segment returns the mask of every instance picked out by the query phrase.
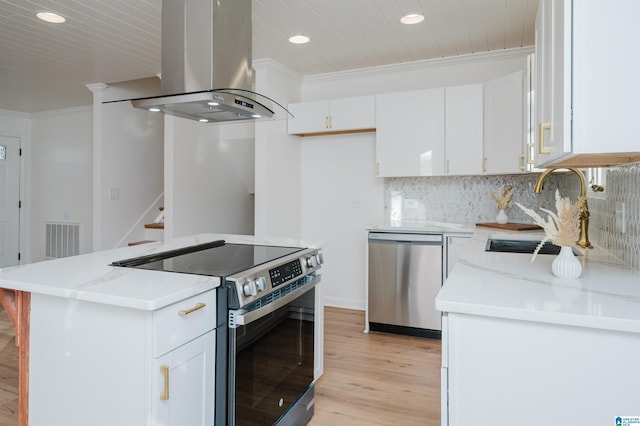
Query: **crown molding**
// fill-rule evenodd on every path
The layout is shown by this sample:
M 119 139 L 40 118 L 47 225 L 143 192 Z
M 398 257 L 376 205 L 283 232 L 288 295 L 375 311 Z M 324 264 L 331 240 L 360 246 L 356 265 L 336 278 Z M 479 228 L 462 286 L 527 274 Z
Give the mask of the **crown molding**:
M 483 52 L 447 57 L 408 62 L 349 70 L 322 74 L 308 75 L 303 77 L 303 83 L 329 80 L 359 78 L 374 75 L 388 74 L 408 71 L 421 70 L 451 65 L 484 61 L 492 61 L 498 59 L 517 57 L 524 57 L 534 52 L 534 46 Z

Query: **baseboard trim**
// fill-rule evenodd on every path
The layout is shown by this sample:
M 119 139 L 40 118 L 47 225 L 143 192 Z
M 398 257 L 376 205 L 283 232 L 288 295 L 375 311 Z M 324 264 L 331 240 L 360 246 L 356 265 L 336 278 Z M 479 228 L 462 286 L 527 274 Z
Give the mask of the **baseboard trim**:
M 324 305 L 327 306 L 346 309 L 361 310 L 365 311 L 365 305 L 364 300 L 353 299 L 333 298 L 325 296 L 324 301 Z

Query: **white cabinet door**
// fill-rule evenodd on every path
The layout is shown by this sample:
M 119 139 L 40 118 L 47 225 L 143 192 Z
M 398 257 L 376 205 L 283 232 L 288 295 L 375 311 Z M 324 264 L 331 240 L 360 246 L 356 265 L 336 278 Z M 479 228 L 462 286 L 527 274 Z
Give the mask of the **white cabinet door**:
M 640 365 L 637 361 L 637 354 L 640 350 L 640 339 L 636 333 L 615 332 L 590 328 L 453 313 L 447 313 L 447 347 L 448 353 L 447 382 L 442 384 L 447 396 L 448 425 L 453 426 L 478 425 L 503 425 L 516 424 L 520 426 L 557 425 L 615 425 L 616 413 L 637 412 L 638 402 L 637 380 L 640 376 Z M 585 400 L 598 403 L 585 404 Z
M 477 175 L 482 174 L 483 138 L 483 84 L 478 84 L 450 87 L 445 88 L 445 127 L 446 175 Z
M 211 331 L 154 360 L 154 373 L 152 399 L 153 410 L 154 414 L 153 425 L 174 426 L 192 425 L 197 426 L 212 425 L 214 421 L 215 351 L 215 331 Z
M 575 165 L 594 164 L 604 154 L 629 153 L 638 153 L 635 105 L 640 93 L 640 85 L 636 84 L 636 71 L 640 65 L 640 60 L 637 55 L 630 54 L 629 47 L 640 44 L 640 32 L 636 30 L 635 19 L 640 12 L 640 2 L 629 0 L 616 2 L 614 7 L 606 0 L 575 1 L 567 0 L 540 0 L 536 27 L 536 111 L 537 165 L 548 166 L 566 160 Z M 616 164 L 612 161 L 598 164 Z M 572 158 L 583 154 L 582 158 Z
M 536 23 L 536 135 L 537 142 L 536 164 L 543 164 L 564 156 L 571 151 L 571 123 L 567 120 L 571 115 L 571 1 L 557 0 L 541 0 Z
M 638 71 L 640 67 L 640 58 L 636 50 L 640 42 L 640 32 L 637 27 L 637 20 L 640 13 L 640 2 L 636 0 L 618 0 L 614 3 L 605 0 L 573 1 L 572 38 L 572 90 L 573 117 L 572 136 L 572 153 L 577 154 L 596 152 L 640 152 L 640 143 L 637 130 L 638 112 L 637 102 L 640 97 L 640 84 L 638 84 Z
M 485 100 L 484 109 L 485 113 L 484 160 L 483 172 L 487 174 L 499 174 L 518 173 L 526 170 L 524 152 L 525 138 L 524 120 L 525 116 L 524 80 L 522 70 L 490 81 L 485 83 Z
M 376 127 L 375 120 L 375 96 L 356 97 L 330 100 L 330 112 L 329 119 L 330 131 L 343 131 L 373 129 Z
M 328 131 L 329 101 L 319 101 L 317 102 L 310 102 L 289 104 L 288 109 L 294 117 L 288 119 L 288 134 L 299 134 L 323 132 Z
M 376 99 L 376 155 L 378 170 L 378 176 L 386 177 L 401 176 L 436 176 L 444 174 L 445 119 L 444 114 L 444 88 L 378 95 Z
M 548 143 L 545 137 L 546 133 L 542 132 L 543 138 L 542 149 L 548 151 L 547 160 L 560 157 L 572 151 L 571 128 L 571 1 L 559 1 L 545 0 L 550 2 L 551 16 L 551 34 L 550 41 L 551 55 L 551 76 L 550 125 Z M 540 158 L 544 158 L 544 153 Z
M 470 235 L 445 235 L 446 247 L 446 274 L 445 279 L 448 277 L 453 267 L 458 261 L 464 249 L 470 240 Z
M 302 135 L 356 131 L 375 129 L 375 96 L 362 96 L 358 97 L 335 99 L 326 101 L 308 102 L 289 104 L 288 108 L 294 117 L 288 120 L 288 133 Z

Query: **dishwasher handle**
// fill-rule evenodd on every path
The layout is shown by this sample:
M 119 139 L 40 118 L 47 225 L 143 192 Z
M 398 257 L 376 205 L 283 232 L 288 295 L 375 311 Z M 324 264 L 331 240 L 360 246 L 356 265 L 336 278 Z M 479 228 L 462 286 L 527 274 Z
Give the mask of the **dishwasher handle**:
M 385 243 L 383 242 L 406 244 L 422 244 L 443 245 L 443 234 L 420 234 L 398 233 L 390 233 L 370 232 L 368 238 L 369 242 L 378 242 Z

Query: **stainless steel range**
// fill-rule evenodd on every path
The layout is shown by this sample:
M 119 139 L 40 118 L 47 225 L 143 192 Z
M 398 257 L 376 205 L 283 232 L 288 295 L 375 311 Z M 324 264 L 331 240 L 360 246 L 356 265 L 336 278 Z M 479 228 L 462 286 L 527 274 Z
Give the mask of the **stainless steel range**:
M 119 266 L 220 277 L 222 285 L 218 290 L 218 321 L 217 328 L 215 425 L 304 425 L 312 418 L 314 403 L 314 386 L 315 288 L 321 279 L 319 271 L 324 261 L 320 249 L 242 244 L 231 244 L 221 240 L 185 248 L 116 262 L 113 266 Z

